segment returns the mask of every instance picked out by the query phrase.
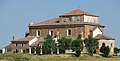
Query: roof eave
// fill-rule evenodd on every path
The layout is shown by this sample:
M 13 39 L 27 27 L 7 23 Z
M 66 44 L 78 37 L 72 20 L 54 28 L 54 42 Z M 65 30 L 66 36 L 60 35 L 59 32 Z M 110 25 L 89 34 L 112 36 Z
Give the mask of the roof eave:
M 84 15 L 91 16 L 98 17 L 100 16 L 93 15 L 83 14 L 80 14 L 76 15 L 61 15 L 58 17 L 63 17 L 74 16 L 80 16 Z
M 50 24 L 46 25 L 41 25 L 33 26 L 29 26 L 29 28 L 40 27 L 50 26 L 49 27 L 55 26 L 59 27 L 57 26 L 62 26 L 75 25 L 80 25 L 78 26 L 82 25 L 80 26 L 86 25 L 95 26 L 99 26 L 104 28 L 106 26 L 102 25 L 97 24 L 99 25 L 91 24 L 66 24 L 58 25 L 60 24 L 56 25 L 58 24 L 54 25 L 48 25 Z
M 30 42 L 28 41 L 10 41 L 13 42 Z
M 98 40 L 104 39 L 102 40 L 114 40 L 116 39 L 111 39 L 99 38 L 94 38 Z

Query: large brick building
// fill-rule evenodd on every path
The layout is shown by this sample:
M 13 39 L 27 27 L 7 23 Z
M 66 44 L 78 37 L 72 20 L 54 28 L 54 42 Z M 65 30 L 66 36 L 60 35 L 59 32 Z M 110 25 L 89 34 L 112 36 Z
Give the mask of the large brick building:
M 7 46 L 3 49 L 3 53 L 10 51 L 15 52 L 23 52 L 24 49 L 28 49 L 30 54 L 32 53 L 31 51 L 31 47 L 34 47 L 41 46 L 42 49 L 42 44 L 45 40 L 44 39 L 48 34 L 50 35 L 57 40 L 62 37 L 70 38 L 74 40 L 75 39 L 80 35 L 81 35 L 82 39 L 84 39 L 88 37 L 88 35 L 92 36 L 94 38 L 98 39 L 99 43 L 99 49 L 104 41 L 104 43 L 107 43 L 105 44 L 111 48 L 111 54 L 113 54 L 113 51 L 115 43 L 115 39 L 111 38 L 112 37 L 106 36 L 104 34 L 104 28 L 105 26 L 98 23 L 99 16 L 98 16 L 91 14 L 88 13 L 81 10 L 79 9 L 81 8 L 78 8 L 74 10 L 65 14 L 61 15 L 57 18 L 55 18 L 42 22 L 37 23 L 33 24 L 35 23 L 30 23 L 29 26 L 29 30 L 26 34 L 26 37 L 18 39 L 14 38 L 13 39 L 11 42 L 11 44 Z M 36 52 L 37 51 L 33 52 L 36 53 Z M 41 53 L 42 55 L 42 52 Z

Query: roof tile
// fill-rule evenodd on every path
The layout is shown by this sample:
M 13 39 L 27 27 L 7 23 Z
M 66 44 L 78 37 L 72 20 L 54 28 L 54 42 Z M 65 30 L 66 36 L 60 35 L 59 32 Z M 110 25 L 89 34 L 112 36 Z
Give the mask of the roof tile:
M 59 16 L 72 16 L 75 15 L 73 16 L 80 15 L 85 15 L 98 17 L 98 16 L 90 14 L 81 10 L 79 9 L 81 8 L 78 8 L 74 10 L 65 14 Z
M 103 35 L 104 34 L 99 34 L 94 38 L 99 39 L 104 39 L 111 40 L 115 40 L 115 39 L 109 36 Z
M 34 36 L 29 36 L 27 37 L 21 38 L 13 40 L 14 41 L 29 41 L 33 39 L 34 38 L 36 37 Z
M 75 24 L 84 25 L 95 25 L 104 26 L 102 25 L 97 23 L 89 22 L 65 22 L 57 23 L 55 22 L 61 19 L 59 18 L 55 18 L 42 22 L 36 23 L 32 25 L 29 26 L 38 26 L 49 25 L 47 26 L 52 25 L 71 25 Z

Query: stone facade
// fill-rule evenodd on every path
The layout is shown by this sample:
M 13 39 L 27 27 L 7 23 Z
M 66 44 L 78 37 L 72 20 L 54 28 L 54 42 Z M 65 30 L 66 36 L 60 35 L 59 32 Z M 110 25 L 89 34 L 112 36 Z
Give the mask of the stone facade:
M 56 33 L 59 32 L 59 36 L 60 38 L 63 37 L 69 37 L 73 39 L 75 39 L 80 35 L 82 35 L 83 39 L 84 38 L 88 37 L 88 35 L 91 35 L 90 32 L 92 29 L 96 27 L 96 26 L 85 25 L 83 26 L 79 26 L 69 25 L 71 26 L 66 27 L 68 26 L 60 27 L 56 27 L 50 28 L 49 26 L 49 29 L 40 29 L 30 28 L 29 32 L 30 34 L 30 36 L 36 36 L 36 31 L 40 31 L 40 37 L 46 37 L 49 33 L 50 29 L 51 31 L 52 29 L 54 36 L 58 34 Z M 72 34 L 71 36 L 67 36 L 67 29 L 70 29 Z M 101 28 L 102 31 L 103 29 L 103 27 L 99 27 Z
M 48 34 L 52 36 L 54 39 L 56 35 L 58 38 L 58 39 L 62 37 L 70 38 L 74 40 L 75 39 L 80 35 L 81 35 L 82 39 L 84 39 L 88 37 L 89 34 L 90 36 L 94 37 L 92 36 L 96 37 L 93 35 L 103 34 L 104 30 L 104 28 L 105 26 L 98 23 L 98 20 L 99 16 L 93 15 L 83 11 L 78 8 L 78 9 L 72 11 L 65 14 L 59 16 L 59 18 L 54 18 L 46 21 L 33 24 L 34 23 L 29 24 L 29 32 L 26 33 L 26 37 L 19 39 L 13 39 L 13 41 L 11 41 L 11 43 L 9 47 L 10 47 L 12 51 L 17 52 L 17 51 L 19 52 L 23 52 L 24 49 L 29 49 L 29 53 L 31 54 L 31 47 L 42 46 L 41 43 L 42 45 L 43 41 L 45 41 L 44 39 Z M 97 29 L 101 31 L 101 33 L 97 31 L 94 30 Z M 113 46 L 112 46 L 113 48 L 115 47 Z M 5 47 L 6 49 L 8 48 L 6 47 Z M 99 40 L 101 40 L 100 38 Z
M 15 52 L 23 52 L 23 50 L 25 50 L 29 48 L 28 42 L 12 42 L 11 47 L 12 51 Z

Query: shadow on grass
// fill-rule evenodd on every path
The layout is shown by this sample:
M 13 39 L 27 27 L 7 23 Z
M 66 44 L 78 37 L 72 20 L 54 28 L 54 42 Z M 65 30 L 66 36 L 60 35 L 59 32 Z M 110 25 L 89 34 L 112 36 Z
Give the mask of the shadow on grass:
M 98 54 L 101 56 L 107 58 L 111 58 L 113 56 L 102 54 Z

